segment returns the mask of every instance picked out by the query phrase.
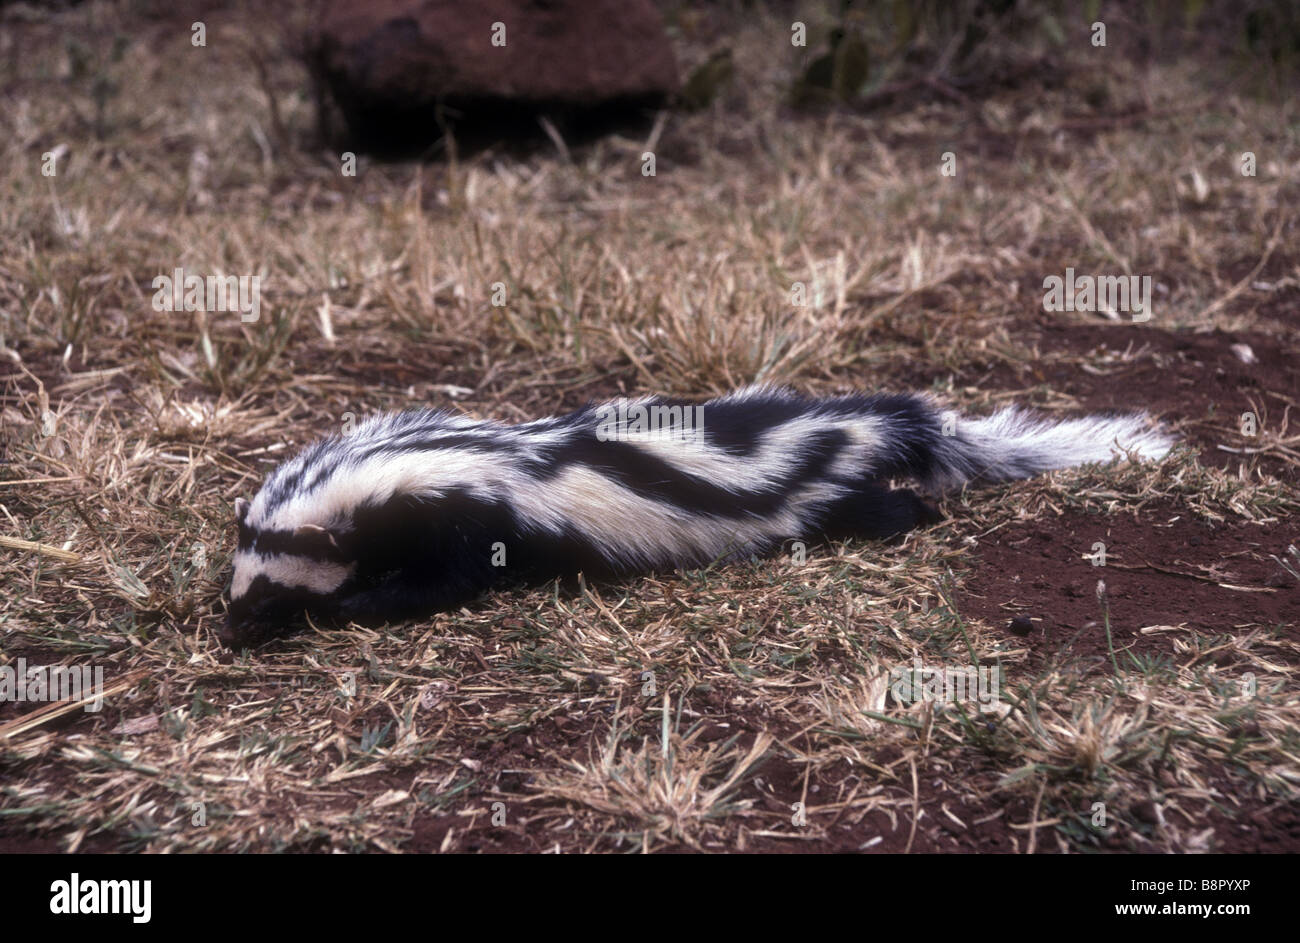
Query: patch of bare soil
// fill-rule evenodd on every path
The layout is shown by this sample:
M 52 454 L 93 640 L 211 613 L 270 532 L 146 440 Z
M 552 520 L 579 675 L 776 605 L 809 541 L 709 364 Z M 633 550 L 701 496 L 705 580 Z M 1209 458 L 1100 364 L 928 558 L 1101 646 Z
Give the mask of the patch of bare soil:
M 1140 652 L 1168 651 L 1172 633 L 1138 634 L 1143 626 L 1172 625 L 1208 632 L 1255 626 L 1295 635 L 1300 599 L 1294 580 L 1276 561 L 1298 537 L 1290 519 L 1256 522 L 1241 519 L 1210 522 L 1164 501 L 1144 505 L 1139 514 L 1093 515 L 1077 512 L 1003 528 L 981 540 L 976 571 L 968 584 L 967 610 L 997 624 L 1021 615 L 1034 621 L 1029 638 L 1041 644 L 1068 644 L 1077 657 L 1106 653 L 1096 582 L 1105 579 L 1115 643 Z M 1284 452 L 1250 453 L 1224 451 L 1221 446 L 1248 450 L 1279 430 L 1300 386 L 1300 365 L 1294 340 L 1247 332 L 1172 333 L 1146 325 L 1066 325 L 1044 317 L 1035 324 L 1029 345 L 1042 351 L 1042 360 L 1016 371 L 1002 364 L 973 380 L 980 386 L 999 389 L 1045 385 L 1076 400 L 1084 411 L 1145 409 L 1176 425 L 1181 436 L 1198 448 L 1200 462 L 1233 469 L 1244 463 L 1292 481 L 1297 469 Z M 1240 417 L 1249 411 L 1257 418 L 1256 436 L 1241 435 Z M 1255 363 L 1243 362 L 1244 344 Z
M 980 540 L 975 570 L 958 605 L 963 615 L 977 616 L 1016 635 L 1028 629 L 1020 619 L 1033 623 L 1024 638 L 1036 653 L 1068 652 L 1071 658 L 1107 662 L 1109 653 L 1097 583 L 1103 581 L 1112 637 L 1117 653 L 1176 655 L 1172 642 L 1197 634 L 1237 634 L 1255 629 L 1300 641 L 1300 588 L 1272 557 L 1285 557 L 1286 546 L 1297 538 L 1291 523 L 1204 522 L 1162 501 L 1145 507 L 1140 518 L 1128 513 L 1105 515 L 1068 511 L 1057 517 L 1011 524 Z M 1179 660 L 1206 656 L 1222 666 L 1232 664 L 1231 652 L 1180 656 Z

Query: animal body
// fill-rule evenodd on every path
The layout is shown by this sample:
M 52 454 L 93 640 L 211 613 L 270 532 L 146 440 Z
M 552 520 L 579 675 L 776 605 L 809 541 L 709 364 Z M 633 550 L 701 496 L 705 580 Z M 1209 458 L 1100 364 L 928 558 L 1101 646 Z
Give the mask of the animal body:
M 322 439 L 273 471 L 252 502 L 236 501 L 238 533 L 224 642 L 232 646 L 249 646 L 295 627 L 304 615 L 375 624 L 453 608 L 492 588 L 569 574 L 614 575 L 693 566 L 772 551 L 786 541 L 841 537 L 890 538 L 939 517 L 914 491 L 890 488 L 891 479 L 913 479 L 932 493 L 971 482 L 1025 478 L 1052 469 L 1108 461 L 1123 451 L 1140 460 L 1164 456 L 1171 437 L 1143 414 L 1040 420 L 1012 406 L 983 419 L 955 416 L 923 396 L 885 394 L 811 397 L 780 389 L 752 387 L 699 404 L 653 397 L 593 404 L 566 415 L 513 425 L 425 409 L 371 417 L 349 434 Z

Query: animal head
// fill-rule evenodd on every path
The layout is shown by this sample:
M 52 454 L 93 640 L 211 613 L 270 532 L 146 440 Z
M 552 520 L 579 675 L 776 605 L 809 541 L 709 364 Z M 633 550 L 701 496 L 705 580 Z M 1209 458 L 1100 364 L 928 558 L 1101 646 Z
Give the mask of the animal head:
M 252 504 L 241 498 L 235 504 L 238 538 L 229 593 L 228 622 L 221 641 L 232 647 L 254 645 L 299 626 L 307 613 L 328 618 L 340 614 L 356 588 L 355 543 L 320 523 L 285 521 L 284 516 L 267 512 L 263 494 Z
M 464 421 L 433 413 L 411 413 L 371 419 L 350 436 L 324 439 L 275 469 L 252 501 L 235 501 L 238 541 L 229 591 L 228 624 L 220 638 L 231 647 L 251 646 L 304 625 L 304 614 L 330 622 L 346 620 L 374 624 L 418 616 L 462 601 L 503 575 L 491 562 L 494 547 L 514 534 L 514 521 L 507 506 L 482 490 L 481 481 L 488 456 L 465 441 L 471 430 Z

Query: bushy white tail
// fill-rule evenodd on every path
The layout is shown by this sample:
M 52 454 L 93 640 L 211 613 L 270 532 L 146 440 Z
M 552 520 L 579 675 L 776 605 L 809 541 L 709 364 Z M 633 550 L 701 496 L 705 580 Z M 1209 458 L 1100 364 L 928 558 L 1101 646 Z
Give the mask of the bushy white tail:
M 1041 419 L 1012 406 L 985 418 L 962 418 L 956 422 L 954 434 L 941 436 L 935 448 L 937 487 L 949 487 L 973 480 L 1000 481 L 1027 478 L 1046 471 L 1108 461 L 1127 455 L 1150 461 L 1164 457 L 1173 445 L 1173 436 L 1143 413 L 1120 415 L 1099 415 L 1056 421 Z

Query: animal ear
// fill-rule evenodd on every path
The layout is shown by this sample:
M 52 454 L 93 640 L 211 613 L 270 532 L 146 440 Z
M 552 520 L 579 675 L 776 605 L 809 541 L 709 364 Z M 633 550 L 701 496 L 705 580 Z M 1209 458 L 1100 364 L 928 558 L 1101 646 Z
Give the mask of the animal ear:
M 310 535 L 325 535 L 332 546 L 338 549 L 338 543 L 334 534 L 325 528 L 318 525 L 306 524 L 298 527 L 294 532 L 294 537 L 302 537 Z
M 249 502 L 245 499 L 240 497 L 235 500 L 234 506 L 235 516 L 238 523 L 243 523 L 247 515 L 249 507 Z

